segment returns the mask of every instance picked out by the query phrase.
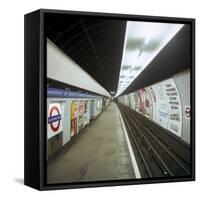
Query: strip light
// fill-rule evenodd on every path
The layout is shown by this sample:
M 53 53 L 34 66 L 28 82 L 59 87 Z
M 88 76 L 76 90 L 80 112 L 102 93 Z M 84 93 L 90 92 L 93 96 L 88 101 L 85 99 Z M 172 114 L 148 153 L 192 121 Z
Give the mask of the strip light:
M 138 76 L 156 56 L 177 33 L 185 24 L 162 23 L 148 22 L 138 22 L 128 21 L 127 23 L 125 37 L 123 53 L 119 78 L 118 84 L 118 88 L 115 97 L 119 96 Z

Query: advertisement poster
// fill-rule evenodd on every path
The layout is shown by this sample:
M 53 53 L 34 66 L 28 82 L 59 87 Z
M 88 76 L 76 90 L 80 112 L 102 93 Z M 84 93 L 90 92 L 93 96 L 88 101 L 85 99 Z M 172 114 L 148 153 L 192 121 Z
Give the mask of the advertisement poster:
M 154 105 L 153 106 L 153 117 L 154 115 L 153 120 L 154 121 L 163 127 L 167 129 L 173 133 L 179 136 L 181 136 L 182 122 L 182 111 L 180 97 L 175 83 L 173 79 L 172 78 L 151 86 L 151 94 L 153 98 Z
M 80 101 L 79 104 L 79 109 L 78 114 L 79 118 L 78 123 L 79 131 L 82 127 L 83 128 L 84 123 L 84 119 L 85 105 L 85 101 Z
M 101 109 L 102 107 L 102 100 L 97 100 L 96 102 L 96 106 L 97 110 Z
M 146 112 L 148 112 L 148 116 L 146 117 L 149 117 L 152 121 L 153 117 L 153 102 L 154 100 L 152 95 L 151 94 L 150 88 L 148 87 L 146 87 L 145 90 L 145 99 L 146 97 L 145 102 Z
M 59 103 L 51 103 L 49 104 L 48 113 L 48 123 L 47 128 L 48 132 L 47 136 L 48 134 L 48 139 L 54 136 L 63 131 L 62 120 L 62 115 L 61 104 Z
M 142 96 L 140 90 L 139 90 L 135 93 L 137 93 L 138 101 L 138 110 L 142 115 L 143 113 L 143 103 Z
M 182 126 L 182 108 L 181 103 L 180 96 L 177 89 L 176 85 L 173 79 L 168 79 L 170 80 L 165 81 L 166 95 L 168 99 L 169 108 L 169 117 L 168 130 L 179 136 L 181 136 Z
M 134 91 L 133 96 L 134 97 L 133 100 L 134 98 L 133 109 L 136 110 L 138 113 L 139 111 L 139 99 L 136 91 L 135 93 Z
M 78 121 L 78 101 L 72 101 L 71 108 L 71 136 L 73 136 L 78 133 L 77 125 Z
M 167 129 L 168 127 L 168 120 L 169 116 L 168 111 L 168 99 L 166 95 L 165 85 L 164 82 L 161 82 L 157 84 L 152 86 L 153 89 L 156 95 L 157 102 L 156 105 L 156 109 L 157 115 L 156 113 L 157 118 L 155 122 L 162 126 L 163 127 Z
M 148 87 L 148 92 L 151 98 L 151 104 L 152 112 L 150 118 L 151 119 L 156 122 L 157 122 L 157 105 L 156 107 L 157 102 L 156 95 L 154 90 L 152 86 Z
M 85 102 L 84 118 L 84 126 L 89 123 L 90 117 L 89 106 L 89 102 L 87 99 Z
M 135 111 L 135 106 L 134 97 L 134 93 L 130 93 L 129 96 L 130 101 L 129 99 L 130 103 L 130 108 L 134 109 Z
M 139 102 L 139 112 L 145 116 L 149 118 L 150 114 L 150 101 L 151 101 L 149 96 L 146 90 L 143 88 L 144 89 L 139 89 L 141 90 L 137 91 L 137 95 L 139 100 L 138 104 Z

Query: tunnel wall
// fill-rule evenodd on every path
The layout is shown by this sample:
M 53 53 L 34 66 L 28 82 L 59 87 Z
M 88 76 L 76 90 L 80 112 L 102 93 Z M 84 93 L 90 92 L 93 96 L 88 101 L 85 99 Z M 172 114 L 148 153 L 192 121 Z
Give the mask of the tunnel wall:
M 187 116 L 185 112 L 186 112 L 186 109 L 190 108 L 190 83 L 190 74 L 189 70 L 182 72 L 173 77 L 179 91 L 182 107 L 183 112 L 182 113 L 182 139 L 188 143 L 190 143 L 190 117 Z
M 79 103 L 83 100 L 85 103 L 85 99 L 82 99 L 66 98 L 52 97 L 54 98 L 49 97 L 51 98 L 47 98 L 47 159 L 56 152 L 64 146 L 71 138 L 74 135 L 79 133 L 80 129 L 78 126 L 80 118 L 78 113 L 79 107 Z M 76 104 L 77 112 L 76 119 L 73 119 L 74 123 L 75 126 L 76 124 L 76 133 L 72 133 L 72 129 L 71 125 L 72 121 L 72 103 L 75 102 Z M 51 115 L 55 117 L 59 112 L 60 118 L 59 123 L 57 119 L 57 121 L 50 123 L 49 121 L 49 117 L 50 119 Z M 83 127 L 89 122 L 85 119 L 89 116 L 90 118 L 90 113 L 86 112 L 85 114 L 84 112 L 84 118 L 85 122 Z M 58 111 L 54 111 L 52 112 L 54 113 L 50 114 L 53 107 L 56 107 Z M 56 131 L 56 126 L 57 128 L 59 125 L 59 127 Z M 52 129 L 51 125 L 52 123 L 53 127 Z
M 163 127 L 179 137 L 186 142 L 190 144 L 190 117 L 186 113 L 186 109 L 190 109 L 190 71 L 186 70 L 173 76 L 173 77 L 149 86 L 123 96 L 118 97 L 118 102 L 126 105 Z
M 48 39 L 47 40 L 47 77 L 54 80 L 83 89 L 99 94 L 104 96 L 111 97 L 107 90 L 106 90 L 95 80 L 77 64 L 69 57 L 63 52 L 52 42 Z
M 78 135 L 83 128 L 88 124 L 89 124 L 91 120 L 96 118 L 110 103 L 110 99 L 105 97 L 100 96 L 96 96 L 72 91 L 67 91 L 63 89 L 53 88 L 47 88 L 47 122 L 46 120 L 47 127 L 47 160 L 53 155 L 60 150 L 70 141 Z

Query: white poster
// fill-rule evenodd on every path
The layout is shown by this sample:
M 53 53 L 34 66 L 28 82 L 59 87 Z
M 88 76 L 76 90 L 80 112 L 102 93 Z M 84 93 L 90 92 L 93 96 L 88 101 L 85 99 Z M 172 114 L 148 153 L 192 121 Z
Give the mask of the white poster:
M 180 96 L 175 83 L 173 79 L 172 78 L 165 81 L 166 94 L 168 98 L 169 110 L 169 117 L 168 130 L 179 136 L 181 136 L 182 126 L 182 108 L 181 103 Z
M 168 125 L 168 116 L 169 118 L 168 111 L 168 99 L 166 95 L 165 86 L 164 82 L 160 82 L 152 86 L 154 91 L 155 91 L 157 101 L 156 104 L 156 113 L 157 111 L 156 117 L 157 115 L 156 123 L 157 123 L 163 127 L 167 129 Z
M 180 97 L 175 83 L 173 79 L 171 79 L 173 78 L 166 80 L 151 86 L 153 90 L 156 95 L 156 102 L 153 107 L 154 113 L 153 121 L 154 121 L 163 127 L 167 129 L 173 133 L 179 136 L 181 136 L 182 126 L 182 111 Z M 156 118 L 155 115 L 155 111 L 156 113 Z
M 48 114 L 47 117 L 48 115 L 47 127 L 48 135 L 48 139 L 56 135 L 62 131 L 63 131 L 62 122 L 62 115 L 61 104 L 59 103 L 50 103 L 49 106 L 48 110 Z

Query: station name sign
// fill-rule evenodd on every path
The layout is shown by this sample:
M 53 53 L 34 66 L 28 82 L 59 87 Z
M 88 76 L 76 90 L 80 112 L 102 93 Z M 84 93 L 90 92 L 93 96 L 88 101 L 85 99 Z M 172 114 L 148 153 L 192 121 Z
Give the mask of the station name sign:
M 62 89 L 55 88 L 49 87 L 47 89 L 47 97 L 56 97 L 71 98 L 101 98 L 101 96 L 89 94 L 79 92 L 75 91 L 69 91 Z

